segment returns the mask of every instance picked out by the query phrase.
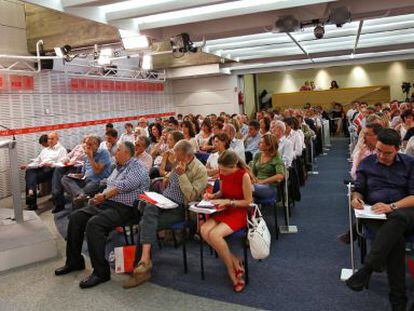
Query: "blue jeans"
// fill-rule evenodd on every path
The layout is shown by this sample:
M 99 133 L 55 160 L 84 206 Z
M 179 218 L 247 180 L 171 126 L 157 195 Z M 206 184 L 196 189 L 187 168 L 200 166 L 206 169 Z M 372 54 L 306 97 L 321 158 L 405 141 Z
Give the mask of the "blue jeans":
M 267 184 L 254 184 L 254 190 L 253 195 L 254 199 L 261 200 L 267 199 L 271 197 L 276 197 L 277 199 L 277 191 L 275 186 Z

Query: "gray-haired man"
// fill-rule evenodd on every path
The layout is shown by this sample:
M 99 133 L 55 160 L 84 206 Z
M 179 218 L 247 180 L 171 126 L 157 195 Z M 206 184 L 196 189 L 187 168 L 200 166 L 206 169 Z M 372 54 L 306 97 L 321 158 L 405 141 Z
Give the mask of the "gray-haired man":
M 143 213 L 141 225 L 140 243 L 142 246 L 142 254 L 139 262 L 134 270 L 133 275 L 124 285 L 124 288 L 129 288 L 137 286 L 150 279 L 152 266 L 151 255 L 151 245 L 157 241 L 157 230 L 164 229 L 173 224 L 183 220 L 185 213 L 184 209 L 186 204 L 192 201 L 196 201 L 200 199 L 207 185 L 207 171 L 204 165 L 194 156 L 192 146 L 188 141 L 182 140 L 175 145 L 174 149 L 177 162 L 175 167 L 168 176 L 168 185 L 162 194 L 179 205 L 177 208 L 165 210 L 151 204 L 146 204 L 143 209 Z
M 115 169 L 109 177 L 107 183 L 107 187 L 103 192 L 98 194 L 89 202 L 90 204 L 83 208 L 75 211 L 71 214 L 68 226 L 66 256 L 67 258 L 64 266 L 55 270 L 55 275 L 63 275 L 78 270 L 83 270 L 85 266 L 84 258 L 81 254 L 85 231 L 87 237 L 88 249 L 93 269 L 93 273 L 79 283 L 80 288 L 87 288 L 95 286 L 110 279 L 110 268 L 109 264 L 105 258 L 105 247 L 108 234 L 116 227 L 124 225 L 130 220 L 136 217 L 133 205 L 138 196 L 148 190 L 150 181 L 147 170 L 138 160 L 134 158 L 135 148 L 133 144 L 129 142 L 123 142 L 118 145 L 115 157 L 117 165 Z

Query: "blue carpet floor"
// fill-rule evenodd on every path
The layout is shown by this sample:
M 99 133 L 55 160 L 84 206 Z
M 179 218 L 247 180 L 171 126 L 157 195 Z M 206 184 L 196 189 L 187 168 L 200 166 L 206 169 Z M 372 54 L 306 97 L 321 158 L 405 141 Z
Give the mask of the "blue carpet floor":
M 292 223 L 298 226 L 300 232 L 290 235 L 281 235 L 278 241 L 273 240 L 270 258 L 259 262 L 250 258 L 250 282 L 243 293 L 235 294 L 232 289 L 222 262 L 206 252 L 205 257 L 206 280 L 202 281 L 200 277 L 198 244 L 191 242 L 188 249 L 189 273 L 183 274 L 181 248 L 166 247 L 159 250 L 155 246 L 153 276 L 152 281 L 156 284 L 192 294 L 233 303 L 269 310 L 285 310 L 318 311 L 325 310 L 368 311 L 389 310 L 387 282 L 385 274 L 374 274 L 370 284 L 370 289 L 359 293 L 351 291 L 339 280 L 341 268 L 349 266 L 349 247 L 340 244 L 336 237 L 347 228 L 347 209 L 346 188 L 343 184 L 343 179 L 348 177 L 347 150 L 347 140 L 338 139 L 333 141 L 333 145 L 327 156 L 318 157 L 318 167 L 319 175 L 310 176 L 305 186 L 301 189 L 302 199 L 293 210 Z M 66 233 L 67 219 L 63 212 L 56 216 L 56 225 L 62 234 Z M 236 244 L 231 247 L 237 253 L 242 254 L 242 248 Z M 413 281 L 408 279 L 409 293 L 413 293 Z M 270 216 L 267 224 L 273 233 L 273 222 Z

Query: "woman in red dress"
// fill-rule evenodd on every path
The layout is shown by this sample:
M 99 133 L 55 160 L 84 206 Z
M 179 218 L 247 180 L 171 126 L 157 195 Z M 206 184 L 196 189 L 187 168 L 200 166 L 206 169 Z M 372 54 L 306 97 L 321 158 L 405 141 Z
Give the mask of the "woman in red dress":
M 221 211 L 216 213 L 201 226 L 201 234 L 204 240 L 213 248 L 214 248 L 226 266 L 235 292 L 240 292 L 245 288 L 244 275 L 244 269 L 241 260 L 235 255 L 231 253 L 226 241 L 225 237 L 247 226 L 247 208 L 252 202 L 252 185 L 244 162 L 240 160 L 235 152 L 226 149 L 220 156 L 218 160 L 220 181 L 220 190 L 213 194 L 205 194 L 204 199 L 209 200 L 216 204 Z

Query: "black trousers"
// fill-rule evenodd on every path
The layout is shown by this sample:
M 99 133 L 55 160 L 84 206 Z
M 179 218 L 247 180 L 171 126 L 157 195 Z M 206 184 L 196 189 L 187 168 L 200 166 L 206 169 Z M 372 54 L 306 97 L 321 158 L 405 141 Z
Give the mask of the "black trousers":
M 40 168 L 28 168 L 25 173 L 26 189 L 26 195 L 28 194 L 28 190 L 33 190 L 34 196 L 29 201 L 27 197 L 26 199 L 26 204 L 31 205 L 35 205 L 37 200 L 37 193 L 36 189 L 38 184 L 52 179 L 54 168 L 50 167 L 42 167 Z
M 366 264 L 376 271 L 381 271 L 386 267 L 390 291 L 389 298 L 392 305 L 406 305 L 407 301 L 405 280 L 406 266 L 405 243 L 404 234 L 412 233 L 414 229 L 414 208 L 405 208 L 399 209 L 389 214 L 386 221 L 379 221 L 371 220 L 363 222 L 371 229 L 377 233 L 371 249 L 366 259 Z
M 71 166 L 69 167 L 61 167 L 55 168 L 53 173 L 52 180 L 52 197 L 54 201 L 55 206 L 63 206 L 65 205 L 65 201 L 63 187 L 61 181 L 63 176 L 64 176 L 70 173 L 77 173 L 81 171 L 82 167 Z
M 135 208 L 130 207 L 114 201 L 106 201 L 98 206 L 93 206 L 89 205 L 81 209 L 75 211 L 71 213 L 68 227 L 66 253 L 66 264 L 70 266 L 80 265 L 83 260 L 81 253 L 85 232 L 86 234 L 89 255 L 93 269 L 93 273 L 100 278 L 106 279 L 110 279 L 110 268 L 109 264 L 105 258 L 105 247 L 108 234 L 116 227 L 124 225 L 134 217 L 137 217 Z

